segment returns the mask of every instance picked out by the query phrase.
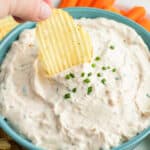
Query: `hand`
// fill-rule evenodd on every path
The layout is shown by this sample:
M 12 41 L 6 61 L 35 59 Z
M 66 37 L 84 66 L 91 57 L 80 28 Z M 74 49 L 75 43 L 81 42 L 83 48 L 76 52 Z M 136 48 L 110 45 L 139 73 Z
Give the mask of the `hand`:
M 0 18 L 2 18 L 8 15 L 12 15 L 16 20 L 20 22 L 28 21 L 39 21 L 48 18 L 51 12 L 50 8 L 51 6 L 51 0 L 0 0 Z

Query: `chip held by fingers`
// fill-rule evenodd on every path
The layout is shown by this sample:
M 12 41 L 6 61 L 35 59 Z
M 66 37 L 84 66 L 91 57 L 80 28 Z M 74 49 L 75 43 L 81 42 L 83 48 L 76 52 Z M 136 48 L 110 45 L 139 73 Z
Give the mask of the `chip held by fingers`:
M 18 25 L 20 25 L 12 18 L 14 17 L 9 16 L 7 17 L 3 18 L 5 19 L 0 19 L 0 40 L 1 40 L 14 28 Z
M 36 29 L 36 33 L 38 42 L 39 50 L 39 56 L 38 58 L 41 65 L 42 63 L 42 69 L 44 70 L 46 77 L 50 77 L 69 68 L 86 62 L 90 62 L 92 58 L 93 50 L 92 46 L 92 42 L 89 35 L 82 26 L 75 23 L 72 17 L 66 11 L 59 9 L 53 9 L 52 11 L 52 15 L 46 20 L 38 23 Z

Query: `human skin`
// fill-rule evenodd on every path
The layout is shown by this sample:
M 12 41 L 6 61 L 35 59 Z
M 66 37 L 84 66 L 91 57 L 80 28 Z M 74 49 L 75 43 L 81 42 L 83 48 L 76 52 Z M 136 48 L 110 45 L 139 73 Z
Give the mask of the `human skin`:
M 43 20 L 47 18 L 48 18 L 51 13 L 50 6 L 51 8 L 51 0 L 0 0 L 0 18 L 2 18 L 9 15 L 13 16 L 16 20 L 20 22 L 29 21 L 38 21 Z

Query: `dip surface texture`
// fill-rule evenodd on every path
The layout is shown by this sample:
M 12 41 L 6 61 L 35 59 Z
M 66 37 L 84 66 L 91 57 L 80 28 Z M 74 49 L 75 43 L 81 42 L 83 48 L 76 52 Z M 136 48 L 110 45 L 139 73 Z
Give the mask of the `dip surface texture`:
M 84 19 L 76 20 L 76 22 L 82 25 L 89 33 L 92 39 L 94 52 L 92 62 L 71 68 L 61 73 L 50 79 L 46 79 L 37 68 L 38 63 L 37 60 L 38 47 L 36 41 L 34 30 L 25 30 L 20 36 L 19 40 L 14 42 L 1 67 L 0 80 L 0 113 L 9 120 L 18 131 L 29 139 L 35 144 L 49 150 L 88 150 L 109 149 L 129 139 L 150 125 L 150 54 L 146 46 L 141 38 L 134 30 L 127 26 L 120 23 L 102 18 L 92 19 Z

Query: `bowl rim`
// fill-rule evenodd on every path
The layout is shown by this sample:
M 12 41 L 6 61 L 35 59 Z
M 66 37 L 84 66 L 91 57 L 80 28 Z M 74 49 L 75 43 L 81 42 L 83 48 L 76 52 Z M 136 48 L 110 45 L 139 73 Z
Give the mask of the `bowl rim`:
M 138 34 L 146 35 L 150 40 L 150 33 L 147 31 L 141 26 L 129 19 L 120 15 L 114 13 L 99 9 L 86 7 L 69 7 L 71 8 L 66 8 L 64 9 L 70 13 L 82 12 L 87 13 L 94 13 L 107 15 L 111 18 L 109 19 L 116 20 L 112 18 L 118 18 L 116 19 L 121 21 L 118 21 L 126 24 L 137 30 L 139 30 Z M 14 140 L 21 145 L 26 148 L 32 150 L 40 150 L 42 149 L 38 147 L 26 139 L 24 138 L 13 129 L 11 128 L 9 124 L 5 119 L 4 117 L 0 116 L 0 127 Z M 114 150 L 125 150 L 129 148 L 133 145 L 137 144 L 150 134 L 150 127 L 148 127 L 148 128 L 141 132 L 137 135 L 130 139 L 126 142 L 113 149 Z M 20 32 L 25 29 L 29 28 L 33 28 L 36 24 L 32 22 L 28 22 L 18 26 L 9 33 L 0 43 L 0 50 L 5 46 L 3 45 L 7 45 L 7 42 L 13 38 L 17 31 L 18 32 Z M 150 43 L 149 45 L 146 41 L 146 43 L 150 48 Z M 17 32 L 17 37 L 19 34 Z M 96 18 L 95 16 L 94 18 Z

